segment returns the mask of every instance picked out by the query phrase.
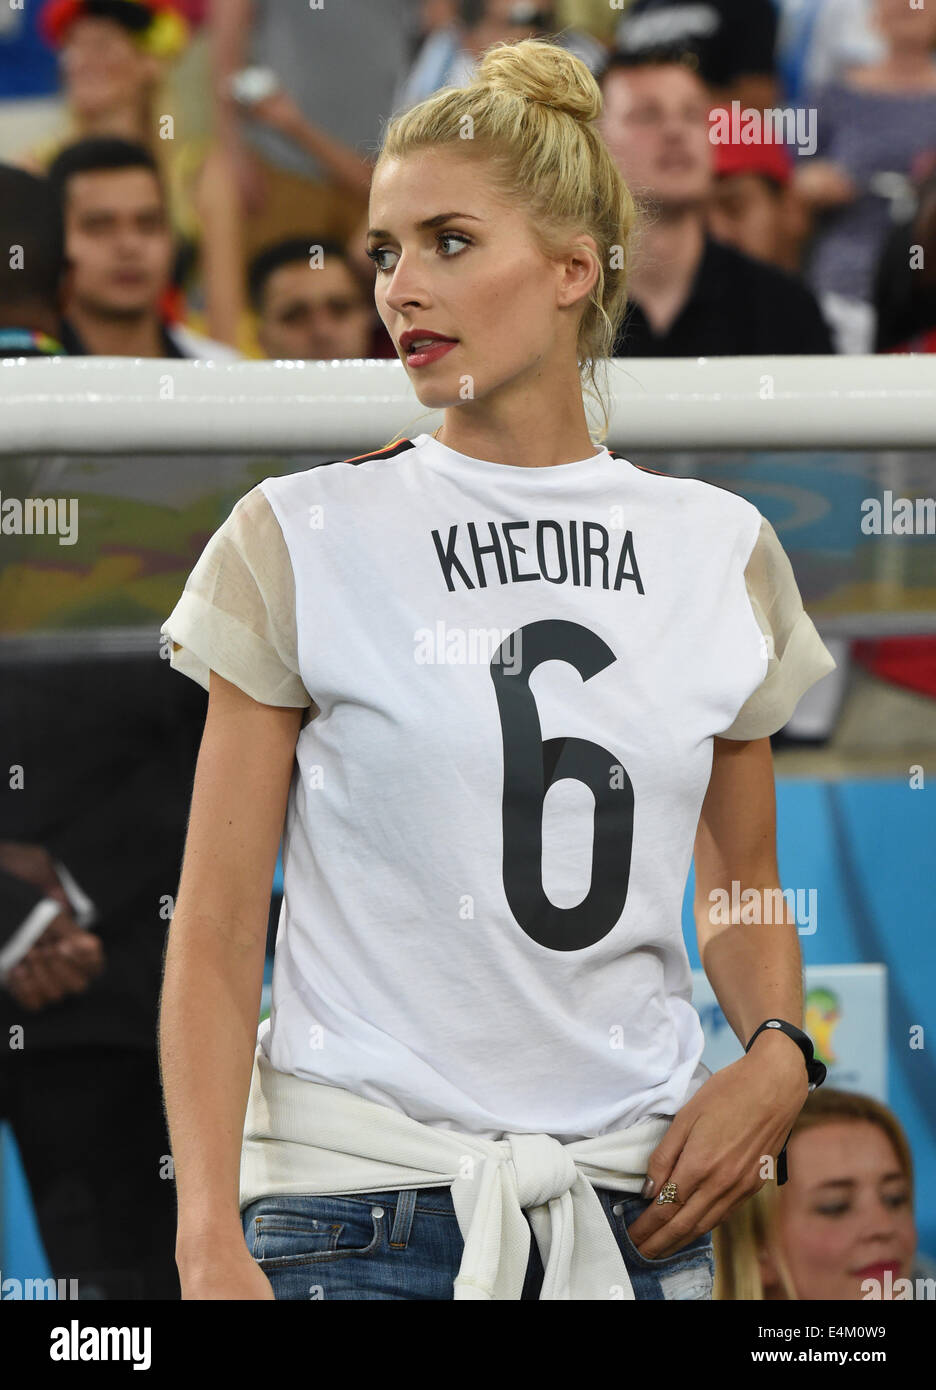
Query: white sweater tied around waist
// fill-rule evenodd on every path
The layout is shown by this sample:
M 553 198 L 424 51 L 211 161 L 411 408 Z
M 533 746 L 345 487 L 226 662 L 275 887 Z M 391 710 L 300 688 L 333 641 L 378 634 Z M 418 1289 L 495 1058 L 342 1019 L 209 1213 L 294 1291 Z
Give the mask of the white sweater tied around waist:
M 500 1140 L 430 1126 L 346 1090 L 275 1070 L 257 1043 L 245 1121 L 240 1180 L 240 1209 L 260 1197 L 289 1193 L 340 1195 L 449 1185 L 465 1251 L 454 1284 L 455 1300 L 520 1300 L 527 1267 L 532 1226 L 544 1268 L 541 1300 L 634 1299 L 634 1293 L 621 1251 L 593 1185 L 627 1193 L 641 1192 L 649 1158 L 672 1122 L 655 1116 L 605 1135 L 564 1144 L 546 1134 L 511 1134 Z

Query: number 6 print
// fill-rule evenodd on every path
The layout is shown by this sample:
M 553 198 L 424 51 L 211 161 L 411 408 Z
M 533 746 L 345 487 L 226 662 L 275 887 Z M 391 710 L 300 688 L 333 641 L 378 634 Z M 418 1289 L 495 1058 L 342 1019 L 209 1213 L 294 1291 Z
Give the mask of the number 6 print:
M 616 757 L 598 744 L 571 736 L 543 740 L 536 702 L 528 682 L 533 672 L 544 660 L 560 660 L 573 665 L 585 681 L 617 660 L 607 643 L 581 624 L 563 620 L 545 620 L 526 625 L 505 639 L 491 660 L 490 671 L 497 698 L 504 749 L 504 780 L 502 804 L 504 889 L 511 911 L 525 933 L 544 947 L 560 951 L 582 949 L 600 940 L 613 928 L 623 909 L 627 895 L 633 835 L 634 796 L 632 782 Z M 595 798 L 591 881 L 588 895 L 575 907 L 558 908 L 546 896 L 542 883 L 542 816 L 544 799 L 551 785 L 567 777 L 588 785 Z M 512 659 L 520 652 L 520 664 Z M 612 767 L 620 774 L 612 779 Z

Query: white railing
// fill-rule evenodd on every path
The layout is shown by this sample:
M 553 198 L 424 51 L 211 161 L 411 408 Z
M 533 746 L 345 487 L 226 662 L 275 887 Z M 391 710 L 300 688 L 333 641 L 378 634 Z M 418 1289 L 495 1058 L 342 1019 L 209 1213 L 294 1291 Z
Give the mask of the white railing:
M 371 451 L 396 436 L 434 431 L 443 413 L 422 408 L 398 359 L 224 363 L 171 359 L 60 357 L 0 362 L 0 455 L 40 453 L 331 451 L 337 458 Z M 870 356 L 810 356 L 618 359 L 607 368 L 607 394 L 613 406 L 607 444 L 616 449 L 806 448 L 909 449 L 936 447 L 936 358 L 911 354 Z M 599 418 L 587 397 L 592 423 Z

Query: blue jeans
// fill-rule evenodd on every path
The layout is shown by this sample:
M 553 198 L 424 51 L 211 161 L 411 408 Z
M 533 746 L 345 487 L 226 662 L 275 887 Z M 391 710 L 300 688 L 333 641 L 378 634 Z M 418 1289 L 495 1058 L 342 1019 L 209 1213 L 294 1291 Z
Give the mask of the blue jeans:
M 244 1208 L 240 1215 L 248 1248 L 270 1280 L 276 1300 L 453 1300 L 453 1286 L 464 1247 L 449 1186 L 350 1195 L 289 1195 L 261 1197 Z M 711 1299 L 715 1272 L 711 1233 L 705 1233 L 672 1255 L 649 1260 L 637 1252 L 626 1229 L 654 1199 L 595 1187 L 624 1259 L 636 1299 Z M 539 1299 L 544 1268 L 532 1230 L 530 1255 L 521 1299 Z

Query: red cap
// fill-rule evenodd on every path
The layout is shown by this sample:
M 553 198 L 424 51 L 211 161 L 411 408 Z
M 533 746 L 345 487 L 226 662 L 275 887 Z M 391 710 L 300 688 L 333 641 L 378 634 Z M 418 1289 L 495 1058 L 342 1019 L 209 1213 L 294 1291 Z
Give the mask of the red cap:
M 713 144 L 714 154 L 713 166 L 716 177 L 724 177 L 743 174 L 755 174 L 772 179 L 783 187 L 791 179 L 793 160 L 785 144 L 781 142 L 764 141 L 756 143 L 745 144 L 732 142 L 717 142 Z

